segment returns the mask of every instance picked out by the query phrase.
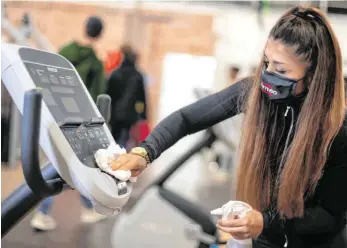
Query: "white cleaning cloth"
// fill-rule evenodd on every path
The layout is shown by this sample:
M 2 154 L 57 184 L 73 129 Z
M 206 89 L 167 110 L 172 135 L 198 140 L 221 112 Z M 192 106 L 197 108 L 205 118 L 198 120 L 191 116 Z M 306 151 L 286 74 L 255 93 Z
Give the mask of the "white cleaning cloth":
M 126 181 L 131 180 L 129 181 L 134 182 L 136 181 L 136 177 L 131 177 L 131 172 L 130 170 L 124 171 L 126 170 L 119 170 L 113 171 L 111 167 L 111 165 L 112 161 L 116 159 L 122 154 L 126 153 L 126 149 L 122 148 L 113 142 L 107 149 L 99 149 L 94 155 L 96 162 L 100 169 L 109 174 L 113 176 L 121 181 Z

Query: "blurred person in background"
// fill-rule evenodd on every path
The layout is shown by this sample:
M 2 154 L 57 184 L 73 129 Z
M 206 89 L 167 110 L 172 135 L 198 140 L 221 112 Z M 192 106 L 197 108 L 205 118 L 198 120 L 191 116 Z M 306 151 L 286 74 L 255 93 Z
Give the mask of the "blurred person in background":
M 115 50 L 113 51 L 109 51 L 104 62 L 104 68 L 107 79 L 108 78 L 110 77 L 111 73 L 121 65 L 123 58 L 122 52 L 119 50 Z
M 144 141 L 149 134 L 150 132 L 150 127 L 148 117 L 148 101 L 150 95 L 149 91 L 150 87 L 154 84 L 154 80 L 153 79 L 150 75 L 143 71 L 139 71 L 142 75 L 144 82 L 145 95 L 146 107 L 145 111 L 140 116 L 139 120 L 132 126 L 130 130 L 129 139 L 127 143 L 127 150 L 129 150 L 134 147 L 139 145 L 142 141 Z M 136 60 L 139 60 L 138 56 Z
M 140 146 L 114 160 L 112 170 L 131 170 L 134 176 L 139 175 L 144 169 L 164 152 L 184 136 L 198 132 L 236 115 L 241 112 L 245 114 L 238 156 L 238 165 L 236 199 L 248 203 L 252 208 L 245 217 L 217 221 L 217 228 L 238 240 L 253 239 L 253 248 L 277 248 L 281 247 L 296 248 L 338 248 L 347 247 L 345 237 L 347 201 L 347 120 L 345 88 L 342 70 L 342 55 L 338 40 L 325 14 L 316 8 L 306 7 L 296 7 L 287 11 L 277 22 L 271 30 L 255 75 L 240 81 L 217 93 L 206 97 L 197 102 L 176 111 L 161 121 Z
M 106 93 L 111 97 L 112 101 L 111 107 L 112 111 L 110 125 L 112 134 L 116 142 L 121 146 L 126 148 L 129 140 L 131 128 L 140 120 L 147 120 L 146 109 L 146 95 L 143 75 L 136 67 L 137 60 L 138 56 L 130 45 L 124 45 L 120 48 L 123 58 L 121 65 L 115 70 L 111 74 L 108 80 Z
M 101 37 L 103 29 L 103 21 L 99 17 L 93 16 L 87 19 L 84 28 L 84 39 L 78 42 L 74 41 L 62 47 L 59 53 L 70 61 L 75 67 L 89 92 L 94 100 L 95 101 L 98 95 L 104 93 L 105 87 L 104 71 L 102 62 L 98 58 L 94 50 L 95 43 L 98 42 Z M 31 225 L 34 229 L 44 231 L 52 230 L 56 228 L 56 222 L 50 215 L 54 197 L 49 197 L 42 202 L 37 212 L 31 221 Z M 105 219 L 106 217 L 95 212 L 94 211 L 91 201 L 82 195 L 80 195 L 81 201 L 83 208 L 81 215 L 81 221 L 85 223 L 94 223 Z
M 95 44 L 99 41 L 102 36 L 103 26 L 103 22 L 100 18 L 95 16 L 91 16 L 86 20 L 85 26 L 84 39 L 80 41 L 73 41 L 60 49 L 59 53 L 70 61 L 74 66 L 78 72 L 81 78 L 95 102 L 98 95 L 104 93 L 105 88 L 105 83 L 104 70 L 102 61 L 98 58 L 95 52 Z

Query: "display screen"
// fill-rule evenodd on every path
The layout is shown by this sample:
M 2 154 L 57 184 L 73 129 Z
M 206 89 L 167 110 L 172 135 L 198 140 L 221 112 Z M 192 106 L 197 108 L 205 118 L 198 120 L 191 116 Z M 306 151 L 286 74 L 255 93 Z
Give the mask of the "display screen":
M 43 96 L 43 100 L 49 108 L 55 119 L 59 123 L 63 123 L 68 117 L 78 117 L 86 121 L 90 121 L 92 117 L 97 117 L 97 115 L 93 108 L 91 101 L 88 97 L 88 92 L 86 92 L 83 86 L 83 82 L 79 80 L 75 70 L 66 68 L 66 69 L 47 65 L 43 65 L 30 62 L 25 62 L 25 65 L 32 79 L 36 85 L 41 91 Z
M 61 99 L 63 104 L 64 104 L 66 111 L 70 113 L 79 113 L 80 111 L 76 102 L 74 99 L 75 98 L 66 97 L 62 97 Z

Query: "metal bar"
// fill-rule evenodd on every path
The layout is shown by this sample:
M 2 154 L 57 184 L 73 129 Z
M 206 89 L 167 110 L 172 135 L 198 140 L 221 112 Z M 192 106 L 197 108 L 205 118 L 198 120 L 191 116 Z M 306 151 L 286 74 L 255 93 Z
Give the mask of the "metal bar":
M 9 166 L 12 167 L 16 165 L 18 156 L 18 148 L 20 148 L 19 136 L 20 134 L 20 122 L 21 116 L 15 104 L 12 104 L 11 111 L 11 124 L 10 128 L 9 149 Z M 20 32 L 7 20 L 7 16 L 6 15 L 2 15 L 1 24 L 1 26 L 7 33 L 15 42 L 17 44 L 28 46 L 28 43 L 26 37 Z M 6 8 L 3 9 L 7 10 L 5 5 L 2 5 Z
M 30 29 L 32 34 L 31 34 L 34 39 L 36 43 L 38 48 L 47 51 L 53 51 L 57 50 L 55 48 L 43 34 L 42 36 L 42 34 L 31 22 L 30 25 Z
M 107 123 L 110 121 L 111 115 L 111 98 L 109 95 L 105 94 L 102 94 L 98 96 L 96 102 L 97 108 L 99 109 L 100 113 L 103 117 L 104 118 L 106 123 Z
M 24 99 L 23 114 L 22 137 L 22 142 L 21 156 L 23 172 L 26 181 L 28 185 L 33 191 L 36 194 L 44 197 L 52 195 L 56 192 L 55 183 L 47 182 L 44 179 L 41 172 L 39 161 L 39 141 L 40 131 L 41 109 L 42 94 L 38 90 L 34 89 L 25 93 Z
M 12 25 L 8 20 L 3 17 L 2 16 L 1 25 L 1 26 L 10 37 L 14 40 L 16 44 L 19 44 L 24 46 L 28 46 L 28 43 L 26 37 L 13 26 Z
M 168 170 L 167 170 L 161 175 L 158 178 L 152 185 L 155 185 L 162 186 L 169 177 L 178 169 L 189 159 L 195 154 L 199 152 L 202 148 L 211 146 L 214 141 L 216 140 L 216 136 L 209 130 L 208 130 L 203 138 L 189 150 L 177 160 L 174 164 L 170 166 Z
M 34 193 L 26 183 L 24 183 L 18 188 L 1 203 L 1 233 L 3 238 L 22 218 L 23 218 L 38 204 L 44 199 L 44 197 Z M 52 180 L 60 177 L 52 164 L 48 164 L 42 169 L 42 174 L 45 180 Z M 64 182 L 61 180 L 56 180 L 56 190 L 55 194 L 59 193 L 63 190 Z
M 10 131 L 9 142 L 9 166 L 12 167 L 16 166 L 17 162 L 18 154 L 18 149 L 20 145 L 19 139 L 20 131 L 20 120 L 21 118 L 20 113 L 15 104 L 13 103 L 11 106 L 11 113 L 10 128 L 9 133 Z

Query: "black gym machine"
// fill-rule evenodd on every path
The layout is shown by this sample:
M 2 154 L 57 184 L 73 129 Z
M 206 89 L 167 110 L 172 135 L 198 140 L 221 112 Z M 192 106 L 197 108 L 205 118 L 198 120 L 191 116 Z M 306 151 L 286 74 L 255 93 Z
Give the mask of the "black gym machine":
M 25 182 L 1 202 L 1 230 L 2 238 L 23 218 L 38 204 L 47 197 L 59 194 L 66 189 L 71 189 L 63 180 L 51 163 L 47 163 L 41 171 L 39 160 L 39 140 L 41 113 L 42 94 L 37 90 L 29 90 L 24 97 L 24 103 L 22 127 L 21 148 L 21 164 L 25 180 Z M 108 95 L 100 95 L 97 99 L 96 104 L 101 114 L 104 116 L 105 120 L 109 120 L 111 99 Z
M 39 144 L 40 122 L 42 96 L 40 92 L 36 90 L 32 90 L 25 93 L 21 144 L 21 161 L 25 182 L 6 198 L 1 204 L 1 215 L 2 221 L 1 232 L 3 237 L 23 218 L 36 206 L 47 197 L 59 194 L 66 189 L 71 189 L 61 178 L 53 165 L 48 162 L 41 171 L 39 160 Z M 215 222 L 211 217 L 209 213 L 205 212 L 198 206 L 175 193 L 163 187 L 164 184 L 172 174 L 176 172 L 188 160 L 194 155 L 200 152 L 203 148 L 210 147 L 216 139 L 216 134 L 210 129 L 205 131 L 205 135 L 198 142 L 176 161 L 149 186 L 155 185 L 159 187 L 161 197 L 167 201 L 188 217 L 202 227 L 203 232 L 211 236 L 216 237 L 213 243 L 220 244 L 226 243 L 219 240 L 217 236 L 217 230 L 215 226 Z M 101 114 L 108 120 L 110 112 L 110 97 L 106 95 L 100 95 L 97 100 L 97 105 Z M 200 247 L 209 247 L 202 240 Z

